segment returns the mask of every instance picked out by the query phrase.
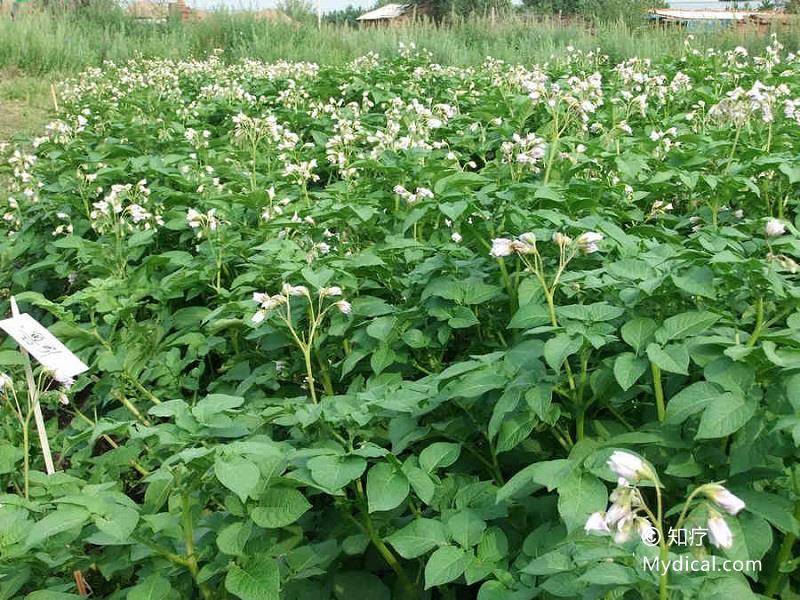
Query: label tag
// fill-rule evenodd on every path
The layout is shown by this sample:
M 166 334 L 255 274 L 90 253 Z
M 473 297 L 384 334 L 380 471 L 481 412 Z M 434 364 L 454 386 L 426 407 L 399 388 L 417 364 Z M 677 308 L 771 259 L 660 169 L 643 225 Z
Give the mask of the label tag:
M 11 318 L 0 321 L 0 328 L 14 339 L 45 368 L 53 372 L 58 380 L 71 378 L 90 369 L 48 330 L 26 312 Z

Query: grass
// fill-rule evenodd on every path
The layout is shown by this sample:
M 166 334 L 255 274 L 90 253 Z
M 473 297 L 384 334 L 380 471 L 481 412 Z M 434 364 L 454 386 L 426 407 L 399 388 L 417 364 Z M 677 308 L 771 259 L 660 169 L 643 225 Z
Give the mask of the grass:
M 402 26 L 356 29 L 328 24 L 318 31 L 315 26 L 303 23 L 277 23 L 236 14 L 216 13 L 198 23 L 169 22 L 158 24 L 137 22 L 111 7 L 85 12 L 24 14 L 13 20 L 0 13 L 0 140 L 17 131 L 28 132 L 40 127 L 50 108 L 49 84 L 107 60 L 123 62 L 136 56 L 176 58 L 202 57 L 219 48 L 225 60 L 234 61 L 249 57 L 271 62 L 280 59 L 309 61 L 337 65 L 372 51 L 385 55 L 396 52 L 400 41 L 428 49 L 439 64 L 476 65 L 488 56 L 523 64 L 541 63 L 570 46 L 586 51 L 598 48 L 618 61 L 633 55 L 654 58 L 680 50 L 686 35 L 680 28 L 657 28 L 642 21 L 633 23 L 615 22 L 591 25 L 545 18 L 535 19 L 512 16 L 494 21 L 483 18 L 455 19 L 445 27 L 426 21 Z M 763 48 L 765 34 L 752 29 L 738 29 L 714 34 L 699 34 L 696 44 L 727 48 L 741 45 L 752 49 Z M 800 26 L 796 25 L 782 28 L 779 36 L 789 49 L 800 48 Z
M 52 107 L 49 89 L 49 81 L 39 76 L 27 76 L 13 69 L 0 70 L 0 143 L 9 140 L 14 134 L 33 135 L 40 131 L 51 118 L 51 111 Z
M 427 21 L 399 27 L 355 29 L 326 24 L 320 32 L 313 26 L 300 23 L 274 23 L 241 15 L 218 13 L 201 22 L 184 24 L 172 22 L 158 24 L 140 23 L 124 17 L 83 18 L 78 14 L 55 15 L 41 14 L 24 15 L 16 21 L 0 16 L 0 68 L 14 67 L 30 74 L 74 73 L 88 65 L 96 65 L 105 60 L 124 61 L 136 55 L 180 58 L 205 55 L 215 49 L 221 49 L 225 58 L 232 61 L 242 58 L 304 60 L 329 64 L 341 63 L 373 51 L 383 54 L 395 52 L 399 42 L 412 42 L 431 51 L 435 61 L 445 64 L 465 65 L 481 63 L 487 55 L 513 62 L 529 63 L 542 62 L 569 46 L 584 50 L 601 49 L 615 60 L 635 55 L 653 58 L 677 51 L 683 43 L 685 32 L 678 28 L 658 28 L 642 22 L 637 25 L 618 22 L 590 26 L 580 23 L 566 23 L 553 19 L 506 18 L 495 22 L 480 18 L 458 20 L 443 28 Z M 746 46 L 753 47 L 763 46 L 763 35 L 750 29 L 699 35 L 698 40 L 720 47 Z M 792 26 L 781 32 L 790 50 L 797 47 L 800 40 L 800 27 Z

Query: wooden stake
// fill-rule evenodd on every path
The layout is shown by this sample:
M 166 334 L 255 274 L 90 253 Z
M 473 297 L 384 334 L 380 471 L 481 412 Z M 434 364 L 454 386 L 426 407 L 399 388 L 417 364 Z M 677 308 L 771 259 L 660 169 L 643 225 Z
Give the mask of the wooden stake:
M 78 593 L 81 596 L 88 596 L 88 585 L 82 574 L 81 570 L 75 570 L 73 573 Z
M 59 109 L 57 95 L 56 91 L 55 84 L 51 83 L 50 90 L 51 88 L 51 95 L 54 107 L 55 113 L 59 113 Z
M 45 425 L 39 401 L 39 392 L 34 377 L 29 356 L 25 348 L 19 347 L 22 354 L 29 396 L 34 413 L 34 417 L 44 458 L 47 474 L 52 475 L 55 471 Z M 12 316 L 16 317 L 20 315 L 18 307 L 15 299 L 12 295 L 10 299 Z

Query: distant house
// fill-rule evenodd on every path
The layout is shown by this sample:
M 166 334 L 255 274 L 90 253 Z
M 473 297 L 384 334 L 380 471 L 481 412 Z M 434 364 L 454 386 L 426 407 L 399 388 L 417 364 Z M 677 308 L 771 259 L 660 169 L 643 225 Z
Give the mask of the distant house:
M 731 27 L 755 26 L 761 28 L 768 27 L 770 23 L 788 20 L 789 16 L 780 11 L 766 11 L 760 10 L 763 4 L 762 0 L 667 0 L 664 8 L 651 9 L 650 18 L 659 23 L 678 25 L 683 27 L 690 31 L 714 31 Z M 780 7 L 784 4 L 784 0 L 777 0 L 776 4 Z
M 427 6 L 414 4 L 400 4 L 390 3 L 363 14 L 357 19 L 361 25 L 396 25 L 413 19 L 418 15 L 429 14 L 429 10 Z
M 674 2 L 667 8 L 651 9 L 650 18 L 659 23 L 679 25 L 684 27 L 689 31 L 715 31 L 730 27 L 753 26 L 757 28 L 767 28 L 771 23 L 786 20 L 789 16 L 779 12 L 766 12 L 755 10 L 755 2 L 734 3 L 722 2 Z
M 169 6 L 165 3 L 159 3 L 148 0 L 136 0 L 127 6 L 127 11 L 130 16 L 140 21 L 149 22 L 161 22 L 166 21 L 169 14 Z

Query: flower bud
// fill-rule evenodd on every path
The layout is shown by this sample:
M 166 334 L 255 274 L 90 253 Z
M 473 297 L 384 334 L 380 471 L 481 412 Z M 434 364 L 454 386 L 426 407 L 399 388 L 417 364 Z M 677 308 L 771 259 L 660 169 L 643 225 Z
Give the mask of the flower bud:
M 618 476 L 623 478 L 628 481 L 636 481 L 640 479 L 653 479 L 654 474 L 651 468 L 638 457 L 627 452 L 619 451 L 614 451 L 607 463 L 610 469 Z
M 708 531 L 709 542 L 716 547 L 726 549 L 732 548 L 733 543 L 733 533 L 725 520 L 720 514 L 712 510 L 708 519 L 707 525 Z
M 490 253 L 491 256 L 496 257 L 503 257 L 511 255 L 513 251 L 512 244 L 512 240 L 505 238 L 497 238 L 492 240 L 492 247 Z
M 566 247 L 572 243 L 572 239 L 564 234 L 559 232 L 555 232 L 552 237 L 552 241 L 561 247 Z
M 578 246 L 583 254 L 590 254 L 599 251 L 599 242 L 605 238 L 602 234 L 595 232 L 585 232 L 577 238 L 576 242 Z
M 309 290 L 304 286 L 293 286 L 285 282 L 282 287 L 282 291 L 284 295 L 291 296 L 309 296 Z
M 785 232 L 785 225 L 779 220 L 774 218 L 770 218 L 766 223 L 765 228 L 765 232 L 766 236 L 771 237 L 777 237 L 783 235 Z
M 586 533 L 595 532 L 606 533 L 610 533 L 609 527 L 606 521 L 605 515 L 601 512 L 595 512 L 590 515 L 584 527 Z
M 745 502 L 736 496 L 723 486 L 718 484 L 711 484 L 704 487 L 705 494 L 709 498 L 717 505 L 728 513 L 735 516 L 746 507 Z

